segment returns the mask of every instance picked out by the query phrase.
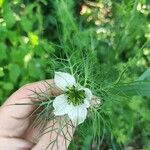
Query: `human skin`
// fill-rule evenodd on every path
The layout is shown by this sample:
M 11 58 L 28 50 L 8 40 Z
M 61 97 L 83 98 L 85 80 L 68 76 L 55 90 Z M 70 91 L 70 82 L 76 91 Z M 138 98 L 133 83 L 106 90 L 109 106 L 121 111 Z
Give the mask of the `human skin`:
M 28 95 L 32 95 L 35 90 L 38 94 L 42 91 L 46 91 L 47 89 L 48 84 L 47 84 L 46 85 L 44 81 L 40 81 L 38 82 L 32 83 L 24 86 L 11 95 L 6 101 L 0 108 L 0 150 L 45 150 L 47 146 L 56 136 L 56 133 L 52 133 L 50 137 L 50 133 L 45 134 L 42 136 L 35 142 L 34 138 L 39 134 L 37 129 L 31 129 L 29 130 L 30 125 L 32 124 L 32 120 L 28 116 L 36 109 L 34 105 L 21 105 L 19 104 L 28 103 L 33 103 L 33 101 L 37 101 L 36 97 L 34 100 Z M 59 149 L 61 150 L 65 150 L 66 148 L 66 144 L 64 141 L 64 137 L 60 135 L 58 138 L 58 146 L 54 146 L 53 149 L 55 150 Z M 50 85 L 54 85 L 53 80 L 47 80 L 46 82 L 50 83 L 49 84 Z M 71 135 L 73 134 L 72 129 L 70 129 Z M 53 148 L 49 147 L 48 150 L 52 149 Z M 67 147 L 69 144 L 69 142 L 67 142 Z M 58 124 L 54 125 L 58 127 Z M 51 124 L 51 122 L 48 123 Z M 18 104 L 20 105 L 15 105 Z

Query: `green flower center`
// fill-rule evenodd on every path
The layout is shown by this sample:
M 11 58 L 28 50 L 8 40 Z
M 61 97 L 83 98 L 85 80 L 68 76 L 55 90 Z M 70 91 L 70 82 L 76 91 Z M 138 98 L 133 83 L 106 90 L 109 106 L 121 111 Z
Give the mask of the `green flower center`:
M 67 95 L 67 100 L 69 104 L 74 104 L 72 105 L 77 106 L 84 103 L 85 95 L 85 91 L 84 90 L 80 90 L 78 89 L 74 86 L 70 87 L 68 87 L 66 92 L 65 93 L 66 97 Z

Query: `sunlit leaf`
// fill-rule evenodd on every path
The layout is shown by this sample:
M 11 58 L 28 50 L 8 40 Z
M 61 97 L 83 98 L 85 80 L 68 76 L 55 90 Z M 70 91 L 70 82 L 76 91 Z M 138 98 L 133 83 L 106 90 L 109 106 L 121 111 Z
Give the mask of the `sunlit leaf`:
M 3 77 L 5 75 L 2 67 L 0 67 L 0 77 Z
M 3 4 L 3 0 L 0 0 L 0 6 L 1 8 Z

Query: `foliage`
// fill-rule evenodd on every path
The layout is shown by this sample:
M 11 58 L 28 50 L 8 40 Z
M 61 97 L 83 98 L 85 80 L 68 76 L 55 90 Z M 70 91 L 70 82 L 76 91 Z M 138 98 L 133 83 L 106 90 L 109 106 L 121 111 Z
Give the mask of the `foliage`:
M 11 2 L 1 0 L 0 3 L 0 76 L 0 101 L 1 103 L 14 91 L 22 85 L 26 83 L 53 77 L 54 70 L 59 70 L 69 72 L 75 75 L 80 82 L 90 88 L 96 96 L 100 96 L 103 105 L 98 109 L 91 109 L 91 116 L 88 117 L 85 123 L 77 128 L 74 138 L 75 146 L 73 141 L 68 149 L 87 149 L 90 147 L 94 149 L 122 149 L 148 149 L 150 146 L 149 137 L 150 129 L 149 122 L 150 104 L 149 100 L 150 94 L 149 70 L 150 60 L 150 24 L 149 20 L 150 14 L 150 6 L 149 1 L 143 0 L 131 0 L 125 1 L 115 0 L 77 1 L 67 0 L 45 1 L 47 0 L 30 1 L 16 0 Z
M 14 91 L 22 85 L 36 80 L 40 80 L 51 77 L 51 73 L 48 68 L 53 68 L 53 62 L 52 58 L 50 59 L 49 55 L 54 52 L 54 48 L 43 35 L 43 19 L 41 11 L 41 6 L 36 2 L 28 4 L 30 5 L 26 5 L 21 1 L 11 2 L 7 1 L 3 1 L 3 5 L 1 6 L 0 21 L 1 22 L 0 27 L 0 79 L 1 77 L 0 84 L 0 102 L 4 101 L 8 95 Z

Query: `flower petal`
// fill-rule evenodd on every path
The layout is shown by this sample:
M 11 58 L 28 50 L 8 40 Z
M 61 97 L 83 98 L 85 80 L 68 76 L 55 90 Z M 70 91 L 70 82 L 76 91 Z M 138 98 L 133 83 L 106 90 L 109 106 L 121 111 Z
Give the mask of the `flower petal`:
M 70 111 L 68 111 L 68 115 L 70 119 L 71 119 L 75 126 L 79 125 L 79 124 L 83 123 L 86 118 L 87 114 L 87 110 L 85 106 L 84 108 L 81 104 L 81 106 L 72 106 L 72 109 L 70 106 Z
M 93 96 L 91 90 L 87 88 L 82 89 L 85 91 L 86 97 L 87 100 L 91 100 Z
M 58 116 L 64 115 L 68 113 L 68 109 L 69 105 L 67 102 L 67 99 L 65 95 L 63 94 L 58 96 L 54 99 L 53 103 L 54 111 L 54 113 L 57 117 Z
M 67 73 L 61 72 L 55 72 L 54 83 L 55 81 L 56 87 L 57 85 L 60 89 L 64 90 L 67 88 L 65 87 L 71 86 L 75 84 L 76 84 L 76 80 L 75 80 L 74 76 L 71 75 Z
M 87 108 L 90 107 L 90 103 L 89 100 L 85 99 L 84 98 L 84 103 L 82 105 Z

